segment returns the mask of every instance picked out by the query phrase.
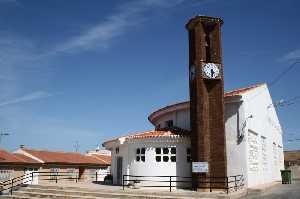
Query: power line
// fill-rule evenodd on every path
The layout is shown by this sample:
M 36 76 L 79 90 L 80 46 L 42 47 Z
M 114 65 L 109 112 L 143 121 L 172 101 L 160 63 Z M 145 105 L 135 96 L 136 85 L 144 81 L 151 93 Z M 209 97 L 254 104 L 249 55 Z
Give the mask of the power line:
M 278 81 L 290 71 L 298 64 L 300 63 L 300 59 L 298 59 L 290 65 L 285 69 L 275 78 L 273 79 L 275 80 L 271 81 L 269 85 L 270 85 L 270 87 L 277 83 Z
M 296 101 L 300 99 L 300 96 L 296 96 L 296 97 L 291 98 L 287 100 L 282 99 L 275 103 L 269 105 L 268 108 L 270 108 L 272 106 L 276 108 L 281 107 L 289 106 L 300 102 L 300 101 Z
M 268 82 L 268 86 L 271 87 L 273 86 L 282 79 L 283 75 L 284 76 L 290 71 L 298 64 L 300 64 L 300 59 L 297 59 L 285 69 L 271 81 L 270 82 L 269 84 Z M 263 93 L 263 91 L 262 91 L 258 93 L 247 100 L 246 100 L 247 102 L 251 101 L 255 98 Z

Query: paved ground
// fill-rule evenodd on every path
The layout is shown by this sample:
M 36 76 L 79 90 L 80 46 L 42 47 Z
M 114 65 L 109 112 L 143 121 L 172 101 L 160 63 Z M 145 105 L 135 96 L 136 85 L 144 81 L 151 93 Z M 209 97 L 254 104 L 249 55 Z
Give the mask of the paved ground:
M 299 181 L 295 181 L 291 184 L 285 184 L 283 185 L 281 184 L 274 186 L 271 188 L 267 190 L 260 192 L 255 193 L 251 193 L 248 195 L 244 197 L 241 198 L 244 199 L 300 199 L 300 179 Z

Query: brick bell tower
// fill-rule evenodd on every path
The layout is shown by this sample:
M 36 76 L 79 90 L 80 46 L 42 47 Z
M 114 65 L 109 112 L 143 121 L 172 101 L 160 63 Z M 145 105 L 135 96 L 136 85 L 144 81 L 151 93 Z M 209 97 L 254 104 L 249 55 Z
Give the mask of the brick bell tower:
M 225 136 L 224 105 L 224 89 L 223 70 L 221 48 L 221 26 L 223 23 L 222 19 L 205 16 L 196 16 L 189 21 L 186 26 L 189 34 L 189 73 L 190 101 L 191 146 L 193 167 L 192 171 L 193 183 L 195 189 L 210 185 L 207 183 L 199 183 L 198 179 L 202 177 L 223 177 L 227 176 L 227 170 Z M 205 171 L 196 170 L 197 165 L 204 168 Z

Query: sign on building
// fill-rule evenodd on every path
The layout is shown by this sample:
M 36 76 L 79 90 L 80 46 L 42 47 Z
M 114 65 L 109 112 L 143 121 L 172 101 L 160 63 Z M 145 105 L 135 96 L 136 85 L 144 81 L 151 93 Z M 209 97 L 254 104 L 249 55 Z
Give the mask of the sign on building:
M 208 171 L 208 162 L 192 162 L 192 172 L 195 173 L 207 173 Z

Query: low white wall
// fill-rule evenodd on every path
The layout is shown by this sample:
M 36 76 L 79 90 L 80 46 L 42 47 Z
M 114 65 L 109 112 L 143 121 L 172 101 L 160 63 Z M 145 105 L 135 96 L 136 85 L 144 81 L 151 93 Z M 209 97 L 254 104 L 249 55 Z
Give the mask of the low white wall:
M 138 139 L 124 143 L 123 145 L 119 146 L 119 152 L 118 156 L 114 156 L 114 151 L 113 153 L 112 176 L 113 174 L 114 184 L 117 184 L 117 176 L 116 159 L 119 155 L 123 157 L 123 174 L 138 176 L 178 176 L 191 177 L 191 163 L 187 161 L 187 150 L 190 146 L 190 142 L 188 138 L 162 138 L 152 138 Z M 176 149 L 176 162 L 169 161 L 164 163 L 162 159 L 161 162 L 156 162 L 156 155 L 155 148 L 163 148 L 168 146 L 168 148 L 175 147 Z M 145 157 L 145 162 L 140 161 L 136 161 L 136 148 L 146 148 Z M 137 180 L 140 179 L 158 181 L 165 181 L 170 179 L 165 177 L 161 178 L 153 177 L 155 178 L 136 178 Z M 148 184 L 155 185 L 169 185 L 169 182 L 160 183 L 158 182 L 143 182 L 144 185 Z M 172 185 L 176 186 L 176 183 L 172 183 Z M 176 180 L 176 178 L 172 178 L 172 180 Z M 190 186 L 189 183 L 185 185 Z M 130 178 L 131 180 L 135 178 Z

